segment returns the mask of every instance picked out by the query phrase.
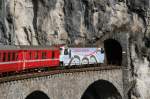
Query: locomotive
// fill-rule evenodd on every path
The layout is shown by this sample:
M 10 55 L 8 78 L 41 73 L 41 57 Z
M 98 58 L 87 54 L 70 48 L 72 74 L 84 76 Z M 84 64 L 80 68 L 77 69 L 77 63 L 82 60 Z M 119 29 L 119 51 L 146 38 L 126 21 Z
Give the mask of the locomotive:
M 93 64 L 104 63 L 104 52 L 103 48 L 92 48 L 88 47 L 80 48 L 71 47 L 69 48 L 61 47 L 60 50 L 61 54 L 60 55 L 60 64 L 63 66 L 67 66 L 78 65 Z
M 57 46 L 49 47 L 41 46 L 14 46 L 12 47 L 8 46 L 4 46 L 0 48 L 0 73 L 16 72 L 20 72 L 24 70 L 32 69 L 47 68 L 54 68 L 62 66 L 68 66 L 79 65 L 104 63 L 104 52 L 103 48 L 99 48 L 95 47 L 94 48 L 90 47 L 80 47 L 82 48 L 76 47 Z

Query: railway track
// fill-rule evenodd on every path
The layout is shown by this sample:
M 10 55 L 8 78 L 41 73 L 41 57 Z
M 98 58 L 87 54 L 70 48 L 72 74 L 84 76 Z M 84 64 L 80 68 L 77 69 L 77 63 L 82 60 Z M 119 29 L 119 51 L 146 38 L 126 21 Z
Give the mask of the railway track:
M 10 82 L 11 81 L 15 81 L 27 79 L 40 77 L 52 75 L 66 73 L 82 72 L 91 71 L 107 70 L 120 69 L 121 69 L 121 66 L 105 65 L 101 66 L 101 65 L 92 66 L 94 65 L 87 65 L 89 66 L 85 65 L 87 66 L 82 66 L 82 68 L 80 67 L 74 67 L 76 66 L 69 68 L 68 67 L 62 68 L 57 68 L 50 71 L 40 72 L 36 72 L 19 75 L 16 75 L 5 77 L 0 78 L 0 83 Z

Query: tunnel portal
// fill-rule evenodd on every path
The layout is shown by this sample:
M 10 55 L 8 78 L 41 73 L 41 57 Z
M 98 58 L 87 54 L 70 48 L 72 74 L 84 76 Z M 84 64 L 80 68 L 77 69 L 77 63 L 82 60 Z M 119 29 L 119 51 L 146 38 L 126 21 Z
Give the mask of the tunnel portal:
M 115 40 L 111 39 L 107 39 L 109 40 L 105 40 L 104 43 L 104 47 L 105 51 L 106 59 L 107 64 L 113 65 L 117 65 L 121 66 L 122 64 L 122 48 L 119 42 Z
M 100 80 L 93 83 L 93 84 L 89 86 L 82 96 L 81 99 L 122 99 L 121 95 L 120 94 L 116 88 L 113 84 L 107 81 L 103 80 Z
M 25 99 L 50 99 L 46 94 L 40 91 L 35 91 L 33 92 L 26 97 Z

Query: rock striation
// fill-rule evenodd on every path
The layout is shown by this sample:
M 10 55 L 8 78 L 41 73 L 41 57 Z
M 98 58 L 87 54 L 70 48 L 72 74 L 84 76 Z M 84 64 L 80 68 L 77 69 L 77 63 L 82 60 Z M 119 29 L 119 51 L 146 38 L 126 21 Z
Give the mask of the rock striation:
M 146 29 L 145 24 L 144 11 L 146 11 L 145 5 L 143 5 L 148 3 L 144 2 L 145 1 L 135 3 L 131 0 L 126 1 L 122 0 L 70 0 L 72 1 L 66 0 L 7 0 L 3 1 L 5 4 L 1 12 L 3 13 L 1 16 L 1 36 L 4 40 L 1 41 L 2 44 L 28 45 L 41 45 L 45 44 L 47 45 L 65 43 L 77 44 L 80 43 L 94 42 L 102 36 L 107 33 L 122 32 L 129 32 L 133 35 L 138 32 L 143 35 Z M 142 3 L 139 7 L 138 5 Z M 141 1 L 137 0 L 135 1 Z
M 0 3 L 0 44 L 5 45 L 42 45 L 65 44 L 94 44 L 106 34 L 117 33 L 129 33 L 130 37 L 129 44 L 130 48 L 130 57 L 133 75 L 132 75 L 136 82 L 135 88 L 131 89 L 132 97 L 137 97 L 133 99 L 149 99 L 150 95 L 149 87 L 150 85 L 150 77 L 149 79 L 150 73 L 149 69 L 150 55 L 150 31 L 148 30 L 149 26 L 148 20 L 149 20 L 147 13 L 149 8 L 150 0 L 1 0 Z

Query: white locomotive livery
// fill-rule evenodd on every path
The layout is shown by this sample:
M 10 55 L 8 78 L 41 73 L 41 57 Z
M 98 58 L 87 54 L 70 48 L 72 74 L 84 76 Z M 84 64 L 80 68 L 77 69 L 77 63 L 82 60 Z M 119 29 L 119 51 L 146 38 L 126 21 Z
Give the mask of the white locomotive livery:
M 70 48 L 62 47 L 60 48 L 61 52 L 60 57 L 60 61 L 61 65 L 65 66 L 76 65 L 91 64 L 105 63 L 104 62 L 104 52 L 103 48 Z

